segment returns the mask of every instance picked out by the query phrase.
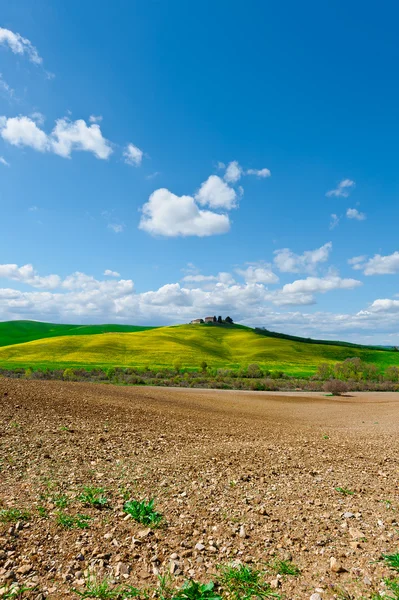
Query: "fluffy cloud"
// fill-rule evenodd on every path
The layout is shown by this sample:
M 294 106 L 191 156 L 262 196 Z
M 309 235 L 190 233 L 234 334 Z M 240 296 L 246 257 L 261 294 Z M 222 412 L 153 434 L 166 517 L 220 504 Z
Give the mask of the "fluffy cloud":
M 329 228 L 332 230 L 336 227 L 338 226 L 340 219 L 337 214 L 331 214 L 331 219 Z
M 250 265 L 245 269 L 236 269 L 237 273 L 242 276 L 247 283 L 252 283 L 273 284 L 278 282 L 279 280 L 278 276 L 272 271 L 271 265 L 259 263 L 259 264 Z
M 84 120 L 80 119 L 72 122 L 64 118 L 56 121 L 56 125 L 51 134 L 50 139 L 51 149 L 57 154 L 68 159 L 73 151 L 87 151 L 92 152 L 98 159 L 107 159 L 113 151 L 110 144 L 103 136 L 99 125 L 94 123 L 88 126 Z
M 385 256 L 378 254 L 368 260 L 365 256 L 354 257 L 347 262 L 352 265 L 355 270 L 362 270 L 366 276 L 375 275 L 394 274 L 399 273 L 399 252 L 395 251 L 390 255 Z
M 42 59 L 39 54 L 37 50 L 28 39 L 24 38 L 18 33 L 14 33 L 13 31 L 0 27 L 0 44 L 9 47 L 14 54 L 22 55 L 26 55 L 31 62 L 38 65 L 42 63 Z
M 142 208 L 142 217 L 140 221 L 139 228 L 153 235 L 160 235 L 169 237 L 182 236 L 197 236 L 201 237 L 225 233 L 230 229 L 230 221 L 228 216 L 199 208 L 192 196 L 177 196 L 165 188 L 161 188 L 152 193 L 148 201 Z
M 297 273 L 301 272 L 308 273 L 314 273 L 318 265 L 327 261 L 332 249 L 332 243 L 328 242 L 319 248 L 311 251 L 306 251 L 300 255 L 294 253 L 288 248 L 281 249 L 274 252 L 275 257 L 274 262 L 275 266 L 282 272 Z
M 265 168 L 261 169 L 248 169 L 246 172 L 247 175 L 254 175 L 261 178 L 266 178 L 271 176 L 271 172 L 269 169 Z
M 377 299 L 370 305 L 370 310 L 377 312 L 399 312 L 399 300 L 385 299 Z
M 236 183 L 241 177 L 242 173 L 242 169 L 238 162 L 237 161 L 233 161 L 228 164 L 224 177 L 225 180 L 230 183 Z
M 5 278 L 21 282 L 37 288 L 54 289 L 60 285 L 61 280 L 58 275 L 39 276 L 31 264 L 27 264 L 20 267 L 16 264 L 0 264 L 0 278 Z
M 333 290 L 344 289 L 353 289 L 363 284 L 359 281 L 351 278 L 344 279 L 334 275 L 330 275 L 322 278 L 316 277 L 308 277 L 305 279 L 293 281 L 293 283 L 285 284 L 282 289 L 282 293 L 293 294 L 299 294 L 306 293 L 304 294 L 325 293 Z
M 142 162 L 143 155 L 143 151 L 133 144 L 129 143 L 126 147 L 123 153 L 124 158 L 126 163 L 133 166 L 140 166 Z
M 108 269 L 107 268 L 104 272 L 105 277 L 106 276 L 113 277 L 120 277 L 120 273 L 119 272 Z
M 360 221 L 362 221 L 366 219 L 366 217 L 365 213 L 360 212 L 356 209 L 354 208 L 348 208 L 346 212 L 346 215 L 348 219 L 354 219 Z
M 328 197 L 348 197 L 351 189 L 355 186 L 355 182 L 349 179 L 344 179 L 338 184 L 337 188 L 331 190 L 326 193 L 327 198 Z
M 207 205 L 213 208 L 230 210 L 236 207 L 237 195 L 236 191 L 219 177 L 215 175 L 211 175 L 205 182 L 204 181 L 195 196 L 195 198 L 200 205 Z
M 43 152 L 50 150 L 50 143 L 48 137 L 45 132 L 38 127 L 35 121 L 28 117 L 24 116 L 10 118 L 0 117 L 0 134 L 3 139 L 12 145 L 21 147 L 26 146 L 30 147 L 38 151 Z
M 113 151 L 110 144 L 103 136 L 99 125 L 94 123 L 88 127 L 85 121 L 80 119 L 72 122 L 65 118 L 57 120 L 53 131 L 48 135 L 39 127 L 36 120 L 26 116 L 7 118 L 3 116 L 0 120 L 0 135 L 4 140 L 13 145 L 21 147 L 26 146 L 41 152 L 52 152 L 68 159 L 73 151 L 85 151 L 92 152 L 98 159 L 107 159 Z
M 5 166 L 10 166 L 10 165 L 7 160 L 0 156 L 0 164 L 1 164 Z

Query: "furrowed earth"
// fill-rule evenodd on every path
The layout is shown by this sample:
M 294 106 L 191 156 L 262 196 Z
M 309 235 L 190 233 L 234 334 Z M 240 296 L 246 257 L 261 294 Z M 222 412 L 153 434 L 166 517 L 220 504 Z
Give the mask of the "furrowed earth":
M 127 387 L 61 382 L 0 379 L 0 502 L 0 516 L 15 515 L 7 522 L 0 522 L 0 587 L 3 597 L 13 582 L 32 589 L 20 597 L 43 599 L 79 598 L 73 590 L 85 591 L 89 574 L 110 580 L 111 585 L 130 584 L 142 589 L 157 590 L 159 574 L 169 574 L 172 587 L 180 588 L 188 578 L 203 582 L 219 581 L 218 565 L 243 563 L 259 569 L 274 593 L 288 599 L 370 598 L 384 587 L 383 579 L 395 575 L 380 557 L 399 552 L 399 492 L 398 481 L 399 433 L 399 396 L 393 393 L 358 393 L 339 398 L 310 395 Z M 126 499 L 152 499 L 165 518 L 158 528 L 148 528 L 128 517 L 123 509 Z M 85 485 L 103 489 L 109 505 L 101 508 L 85 505 L 79 498 Z M 284 574 L 280 561 L 298 566 L 297 576 Z M 73 517 L 71 528 L 59 517 Z M 226 590 L 219 589 L 220 596 L 227 597 Z

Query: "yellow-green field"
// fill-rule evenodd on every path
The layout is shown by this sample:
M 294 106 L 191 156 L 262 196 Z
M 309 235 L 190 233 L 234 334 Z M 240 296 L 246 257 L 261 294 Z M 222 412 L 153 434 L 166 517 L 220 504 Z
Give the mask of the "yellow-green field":
M 282 370 L 288 374 L 305 375 L 313 373 L 321 362 L 333 363 L 356 356 L 367 362 L 373 362 L 382 370 L 391 365 L 399 365 L 399 352 L 362 347 L 302 342 L 260 335 L 251 329 L 237 326 L 178 325 L 125 333 L 116 332 L 81 335 L 64 335 L 0 347 L 0 366 L 8 368 L 23 367 L 46 367 L 50 368 L 130 366 L 143 367 L 171 367 L 178 359 L 184 368 L 198 368 L 203 360 L 211 367 L 244 367 L 251 363 L 257 363 L 261 366 L 273 370 Z

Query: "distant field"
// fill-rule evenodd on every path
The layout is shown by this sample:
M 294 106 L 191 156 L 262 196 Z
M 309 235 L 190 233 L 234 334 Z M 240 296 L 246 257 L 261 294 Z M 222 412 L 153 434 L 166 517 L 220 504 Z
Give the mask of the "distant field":
M 22 343 L 44 338 L 63 336 L 80 335 L 93 335 L 110 332 L 131 332 L 142 331 L 152 329 L 152 327 L 124 325 L 111 325 L 107 324 L 101 325 L 85 325 L 57 324 L 32 321 L 27 320 L 25 321 L 14 321 L 0 322 L 0 346 L 5 346 L 13 344 Z
M 282 370 L 286 373 L 299 376 L 312 374 L 321 362 L 334 363 L 352 357 L 360 357 L 363 361 L 375 363 L 381 370 L 391 365 L 399 365 L 399 352 L 362 347 L 303 342 L 257 334 L 253 329 L 239 326 L 185 325 L 148 329 L 125 326 L 95 326 L 79 327 L 79 335 L 75 326 L 52 326 L 51 336 L 33 341 L 0 347 L 0 367 L 47 367 L 52 368 L 129 366 L 159 368 L 172 366 L 176 359 L 180 360 L 183 367 L 198 368 L 203 360 L 211 367 L 225 367 L 236 368 L 254 363 L 273 370 Z M 100 333 L 99 328 L 115 328 L 121 327 L 120 332 Z M 68 327 L 74 327 L 70 335 L 66 333 Z M 64 332 L 56 337 L 58 331 Z

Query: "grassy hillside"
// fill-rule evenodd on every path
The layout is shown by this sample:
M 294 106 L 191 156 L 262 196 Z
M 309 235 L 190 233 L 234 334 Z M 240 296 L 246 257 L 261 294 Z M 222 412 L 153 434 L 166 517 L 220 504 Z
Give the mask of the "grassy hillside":
M 44 338 L 63 336 L 80 335 L 91 335 L 112 332 L 133 332 L 153 329 L 151 327 L 124 325 L 69 325 L 40 322 L 25 320 L 21 321 L 12 321 L 0 322 L 0 346 L 4 346 L 22 343 Z
M 287 373 L 302 375 L 311 374 L 321 362 L 334 363 L 356 355 L 366 362 L 372 362 L 383 369 L 390 365 L 399 365 L 399 352 L 360 347 L 335 346 L 330 344 L 315 344 L 259 335 L 252 329 L 236 326 L 214 326 L 180 325 L 182 326 L 164 327 L 129 333 L 111 333 L 92 335 L 64 335 L 60 337 L 50 337 L 26 343 L 7 346 L 0 348 L 0 366 L 5 367 L 23 366 L 61 368 L 69 366 L 76 367 L 139 366 L 162 367 L 171 366 L 177 358 L 186 367 L 198 367 L 204 359 L 211 367 L 235 367 L 244 366 L 254 362 L 273 370 L 280 369 Z

